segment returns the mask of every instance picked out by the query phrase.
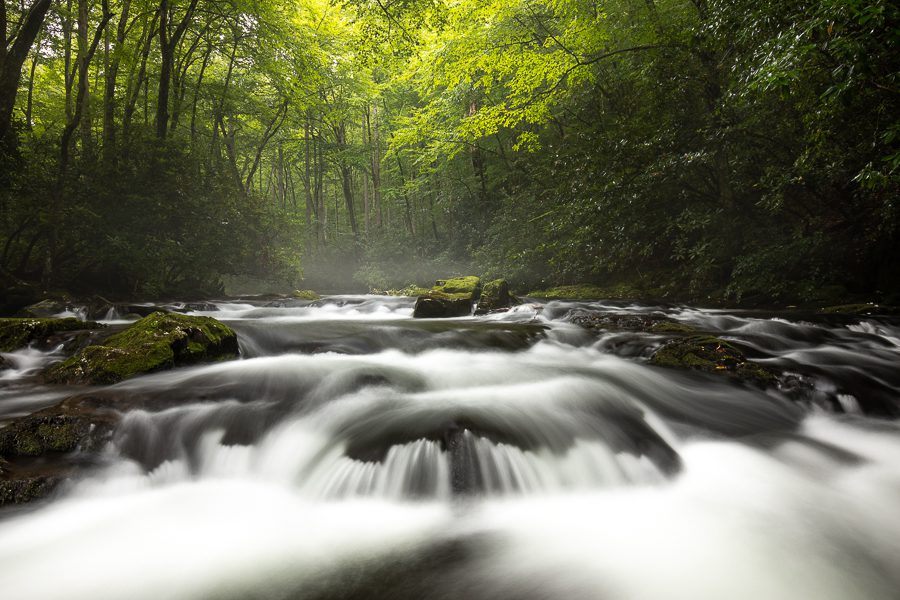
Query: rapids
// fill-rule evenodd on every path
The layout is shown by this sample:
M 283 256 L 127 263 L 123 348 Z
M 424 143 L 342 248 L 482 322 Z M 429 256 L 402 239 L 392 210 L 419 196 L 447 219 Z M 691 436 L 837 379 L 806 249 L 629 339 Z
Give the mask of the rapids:
M 896 600 L 900 582 L 900 325 L 891 319 L 735 312 L 608 303 L 536 302 L 482 318 L 412 320 L 413 299 L 372 296 L 332 296 L 316 302 L 220 302 L 169 307 L 217 317 L 239 332 L 242 360 L 140 376 L 95 393 L 137 399 L 140 407 L 124 414 L 96 466 L 39 504 L 0 511 L 0 597 L 9 600 L 260 598 L 358 599 L 837 600 Z M 641 331 L 588 332 L 569 321 L 584 310 L 630 315 L 662 315 L 727 339 L 762 363 L 786 373 L 780 389 L 759 390 L 717 376 L 649 366 L 647 359 L 666 337 Z M 75 391 L 36 384 L 33 375 L 62 354 L 26 349 L 3 356 L 14 368 L 0 372 L 0 422 L 54 404 Z M 120 326 L 127 317 L 110 312 L 106 321 Z

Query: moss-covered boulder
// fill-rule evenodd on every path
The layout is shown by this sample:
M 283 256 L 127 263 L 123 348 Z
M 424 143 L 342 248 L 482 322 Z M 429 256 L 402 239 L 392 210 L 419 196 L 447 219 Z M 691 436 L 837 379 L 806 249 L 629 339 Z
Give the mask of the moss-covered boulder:
M 52 383 L 88 383 L 105 384 L 114 383 L 135 375 L 201 362 L 227 359 L 237 357 L 238 347 L 236 335 L 229 327 L 210 317 L 197 317 L 174 313 L 156 312 L 140 320 L 124 331 L 110 337 L 101 345 L 88 346 L 67 360 L 49 368 L 45 374 L 45 380 Z
M 742 352 L 724 340 L 712 336 L 693 335 L 670 340 L 654 353 L 650 360 L 651 364 L 668 367 L 697 370 L 725 375 L 762 386 L 774 385 L 777 380 L 776 374 L 764 367 L 747 359 Z
M 510 293 L 508 282 L 504 279 L 497 279 L 484 284 L 478 302 L 476 310 L 476 314 L 486 314 L 495 311 L 505 310 L 514 305 L 520 303 L 518 299 Z
M 642 295 L 638 289 L 626 284 L 622 284 L 605 287 L 589 284 L 575 284 L 562 286 L 541 290 L 535 290 L 527 293 L 525 296 L 542 299 L 581 300 L 624 299 L 639 299 Z
M 479 300 L 482 289 L 480 278 L 475 276 L 468 276 L 443 280 L 437 280 L 434 287 L 426 293 L 418 297 L 414 309 L 413 318 L 447 318 L 471 315 L 475 304 Z
M 301 300 L 306 300 L 313 301 L 318 300 L 322 297 L 318 293 L 312 290 L 295 290 L 292 294 L 293 298 Z
M 9 352 L 27 346 L 30 342 L 42 347 L 48 346 L 55 335 L 65 332 L 99 329 L 106 326 L 95 322 L 83 321 L 73 318 L 1 318 L 0 323 L 0 352 Z
M 51 452 L 69 452 L 75 450 L 80 440 L 90 432 L 90 423 L 82 419 L 61 415 L 46 416 L 38 415 L 17 420 L 0 430 L 0 455 L 5 457 L 20 456 L 38 456 Z
M 108 443 L 123 412 L 138 407 L 140 400 L 132 395 L 125 397 L 99 397 L 89 396 L 73 396 L 56 405 L 14 420 L 0 429 L 0 505 L 27 503 L 44 497 L 51 493 L 59 483 L 85 469 L 92 469 L 96 464 L 96 456 Z

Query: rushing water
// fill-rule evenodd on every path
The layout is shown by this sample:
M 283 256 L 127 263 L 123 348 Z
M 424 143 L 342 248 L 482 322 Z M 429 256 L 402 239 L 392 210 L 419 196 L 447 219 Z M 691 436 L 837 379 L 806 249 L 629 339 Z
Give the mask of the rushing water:
M 143 408 L 124 413 L 98 465 L 37 506 L 0 513 L 0 595 L 5 599 L 241 598 L 714 600 L 897 599 L 900 588 L 900 429 L 892 417 L 900 403 L 900 326 L 878 319 L 740 314 L 692 309 L 552 302 L 476 319 L 412 320 L 412 299 L 345 295 L 310 304 L 221 303 L 195 307 L 230 324 L 240 336 L 242 360 L 138 377 L 96 393 L 136 399 Z M 758 361 L 790 374 L 780 389 L 758 390 L 712 375 L 655 368 L 645 362 L 666 337 L 634 331 L 589 332 L 568 322 L 574 312 L 588 309 L 624 315 L 664 315 L 732 340 Z M 0 382 L 0 418 L 13 418 L 56 403 L 72 390 L 37 386 L 29 376 L 61 355 L 27 349 L 4 356 L 13 365 Z

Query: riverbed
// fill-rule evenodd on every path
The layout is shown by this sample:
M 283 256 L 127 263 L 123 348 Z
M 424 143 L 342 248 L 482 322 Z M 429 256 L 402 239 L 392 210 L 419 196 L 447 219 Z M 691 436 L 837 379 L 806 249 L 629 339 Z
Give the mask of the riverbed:
M 111 438 L 91 464 L 41 502 L 0 512 L 0 595 L 8 600 L 260 598 L 360 599 L 837 600 L 896 600 L 900 572 L 900 322 L 876 317 L 727 311 L 603 302 L 529 302 L 504 313 L 452 319 L 412 319 L 414 298 L 332 296 L 316 302 L 244 300 L 167 307 L 221 320 L 238 332 L 241 359 L 140 376 L 101 390 L 104 395 L 131 399 Z M 778 385 L 759 387 L 713 374 L 652 366 L 648 358 L 672 336 L 627 328 L 588 330 L 572 322 L 576 315 L 597 313 L 672 320 L 736 344 L 751 359 L 783 375 Z M 84 388 L 40 385 L 33 375 L 62 356 L 61 350 L 24 350 L 4 355 L 15 367 L 0 374 L 0 419 L 7 421 L 52 405 Z M 129 318 L 110 312 L 105 321 L 122 328 Z

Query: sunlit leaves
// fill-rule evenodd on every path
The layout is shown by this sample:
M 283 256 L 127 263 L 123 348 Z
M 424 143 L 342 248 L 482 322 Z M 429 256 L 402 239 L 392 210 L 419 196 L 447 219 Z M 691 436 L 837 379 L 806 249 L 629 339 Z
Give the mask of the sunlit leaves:
M 460 0 L 449 4 L 445 27 L 424 37 L 426 43 L 416 60 L 411 61 L 407 77 L 417 88 L 424 102 L 405 122 L 394 143 L 408 145 L 417 142 L 428 144 L 431 156 L 453 155 L 467 144 L 492 136 L 501 131 L 513 131 L 516 135 L 515 150 L 532 150 L 540 147 L 537 137 L 529 128 L 547 123 L 555 107 L 571 94 L 572 90 L 589 83 L 593 75 L 588 63 L 604 42 L 603 16 L 593 3 L 576 0 Z M 439 139 L 435 140 L 434 131 L 443 132 Z

